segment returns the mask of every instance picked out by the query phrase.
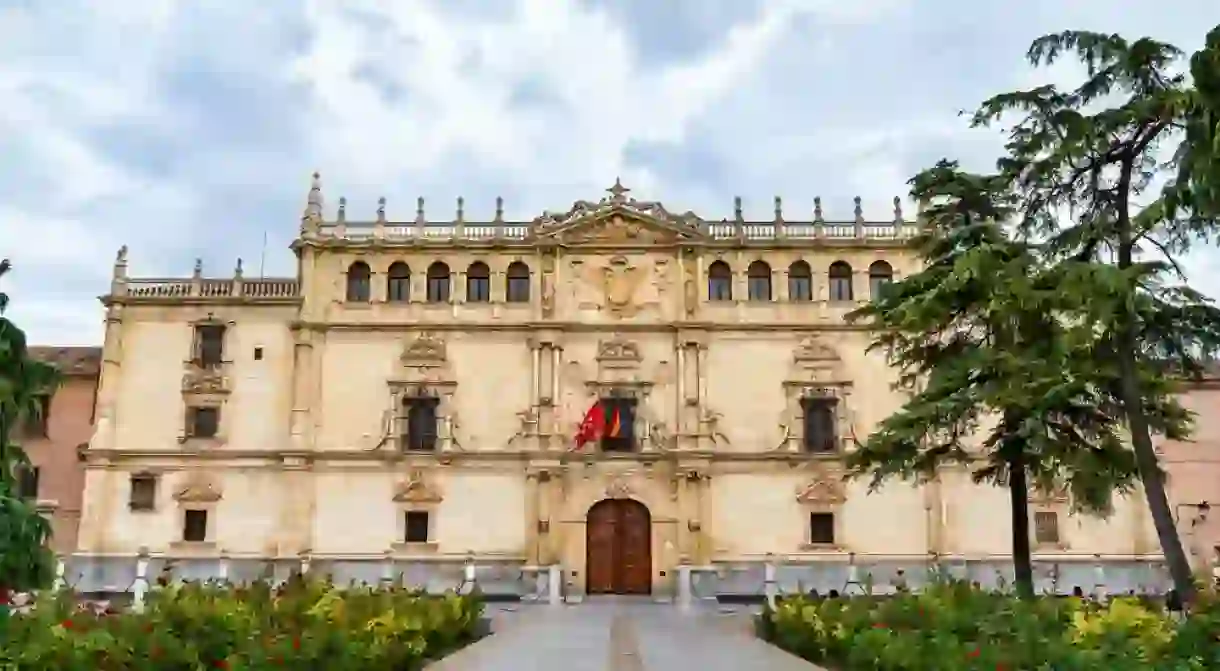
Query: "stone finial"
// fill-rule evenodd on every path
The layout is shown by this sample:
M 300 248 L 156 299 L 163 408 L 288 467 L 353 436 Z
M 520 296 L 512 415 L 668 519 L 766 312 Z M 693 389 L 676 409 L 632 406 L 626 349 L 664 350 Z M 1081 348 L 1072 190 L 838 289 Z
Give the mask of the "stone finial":
M 383 196 L 378 199 L 377 217 L 377 221 L 384 222 L 386 217 L 386 198 Z
M 338 200 L 338 205 L 337 220 L 340 222 L 344 222 L 346 218 L 346 208 L 347 202 L 345 197 L 340 197 Z
M 853 198 L 854 204 L 854 216 L 856 222 L 863 222 L 864 220 L 862 208 L 862 199 L 859 195 Z
M 900 225 L 903 221 L 903 214 L 901 200 L 900 196 L 894 196 L 893 201 L 894 222 Z
M 127 278 L 128 256 L 128 249 L 127 245 L 122 245 L 117 251 L 113 265 L 112 278 L 112 283 L 121 283 Z
M 776 222 L 783 222 L 782 207 L 782 198 L 779 196 L 774 196 L 774 218 Z
M 744 220 L 742 206 L 742 199 L 739 195 L 734 198 L 734 219 L 739 222 Z
M 415 223 L 422 226 L 426 221 L 424 205 L 425 201 L 423 197 L 417 197 L 417 203 Z
M 824 213 L 820 196 L 814 197 L 814 220 L 819 223 L 824 221 Z
M 203 264 L 201 258 L 196 258 L 195 261 L 193 271 L 193 279 L 200 279 L 202 276 Z
M 242 278 L 243 274 L 243 260 L 239 257 L 236 261 L 234 272 L 234 277 L 238 279 Z
M 454 219 L 458 222 L 464 222 L 464 198 L 460 196 L 457 199 L 456 218 Z
M 504 199 L 498 195 L 495 200 L 496 200 L 495 214 L 494 221 L 497 222 L 503 222 L 503 211 Z
M 307 204 L 305 212 L 305 217 L 316 217 L 321 218 L 323 215 L 323 206 L 324 202 L 322 194 L 322 186 L 320 173 L 315 171 L 312 176 L 311 187 L 307 199 Z

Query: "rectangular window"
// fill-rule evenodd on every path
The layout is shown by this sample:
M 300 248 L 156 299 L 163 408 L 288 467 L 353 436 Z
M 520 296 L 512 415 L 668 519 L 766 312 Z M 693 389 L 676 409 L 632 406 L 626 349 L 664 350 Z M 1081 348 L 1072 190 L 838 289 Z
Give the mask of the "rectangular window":
M 792 301 L 808 301 L 812 300 L 812 281 L 811 277 L 803 276 L 790 276 L 788 280 L 788 298 Z
M 196 360 L 197 365 L 204 368 L 214 368 L 220 366 L 223 362 L 225 326 L 220 324 L 201 324 L 196 327 L 196 339 L 197 343 Z
M 518 303 L 527 303 L 530 299 L 530 278 L 528 274 L 524 276 L 516 276 L 510 275 L 507 278 L 506 295 L 507 302 Z
M 401 448 L 406 451 L 436 451 L 438 440 L 438 411 L 439 399 L 426 397 L 424 398 L 408 398 L 403 400 L 403 408 L 405 412 L 404 433 L 400 436 Z
M 188 417 L 187 436 L 193 438 L 215 438 L 218 434 L 220 415 L 220 408 L 212 406 L 198 406 L 188 408 Z
M 31 500 L 38 500 L 40 484 L 40 468 L 35 466 L 27 466 L 20 466 L 16 471 L 17 479 L 17 494 L 19 498 Z
M 425 511 L 409 511 L 405 513 L 405 535 L 404 540 L 408 543 L 425 543 L 429 541 L 429 529 L 430 527 L 429 512 Z
M 1034 514 L 1034 534 L 1035 544 L 1040 545 L 1055 545 L 1060 543 L 1060 537 L 1058 521 L 1058 514 L 1053 511 L 1036 511 Z
M 485 277 L 467 276 L 467 301 L 483 303 L 490 301 L 490 277 Z
M 130 477 L 129 509 L 133 511 L 151 511 L 155 509 L 157 481 L 155 476 L 148 474 L 137 474 Z
M 207 538 L 208 514 L 206 510 L 185 510 L 183 520 L 183 540 L 187 542 L 205 542 Z
M 833 513 L 823 512 L 812 512 L 809 518 L 809 536 L 811 544 L 824 545 L 833 545 L 835 542 L 835 519 Z
M 837 400 L 830 398 L 806 398 L 801 401 L 803 413 L 804 445 L 806 452 L 819 453 L 835 452 L 838 448 L 837 421 L 836 414 Z
M 447 303 L 450 299 L 450 278 L 447 274 L 443 276 L 431 276 L 427 277 L 426 290 L 426 297 L 428 302 L 435 303 Z
M 634 430 L 637 400 L 633 398 L 610 397 L 602 399 L 601 403 L 605 416 L 605 432 L 601 441 L 602 451 L 607 452 L 634 452 L 636 445 Z
M 49 423 L 52 399 L 50 395 L 41 394 L 36 397 L 37 408 L 36 415 L 23 418 L 22 426 L 24 438 L 44 438 L 49 437 Z

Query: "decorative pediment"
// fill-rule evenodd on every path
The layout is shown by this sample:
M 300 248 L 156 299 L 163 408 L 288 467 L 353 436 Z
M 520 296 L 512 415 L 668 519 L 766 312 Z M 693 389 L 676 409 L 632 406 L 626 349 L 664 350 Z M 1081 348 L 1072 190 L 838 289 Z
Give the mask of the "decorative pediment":
M 222 490 L 206 476 L 202 474 L 192 474 L 174 491 L 173 498 L 178 501 L 185 503 L 212 503 L 218 501 L 222 498 Z
M 393 501 L 403 503 L 436 503 L 442 500 L 440 493 L 426 479 L 423 472 L 418 470 L 410 473 L 408 477 L 397 484 L 394 489 Z
M 840 480 L 827 476 L 821 476 L 814 479 L 806 485 L 797 490 L 796 500 L 801 504 L 832 505 L 842 504 L 846 499 L 844 484 Z
M 818 336 L 814 335 L 806 338 L 799 343 L 794 351 L 789 379 L 791 383 L 807 384 L 838 385 L 847 383 L 842 360 L 835 348 Z
M 609 195 L 596 202 L 584 200 L 578 201 L 566 212 L 559 214 L 547 212 L 534 220 L 533 225 L 538 237 L 555 239 L 565 244 L 611 244 L 640 245 L 667 244 L 683 240 L 698 240 L 707 237 L 699 228 L 700 219 L 693 212 L 677 215 L 670 213 L 658 202 L 636 200 L 627 196 L 629 190 L 618 180 L 607 191 Z
M 1035 486 L 1030 488 L 1029 500 L 1031 504 L 1038 505 L 1049 506 L 1065 504 L 1070 501 L 1070 496 L 1066 487 L 1060 485 L 1056 485 L 1048 489 L 1039 488 Z
M 447 361 L 447 350 L 444 342 L 430 333 L 421 333 L 418 337 L 406 344 L 400 356 L 400 362 L 404 367 L 443 366 Z
M 600 341 L 596 358 L 601 366 L 611 368 L 636 368 L 642 361 L 642 355 L 637 343 L 618 336 L 615 336 L 607 340 Z

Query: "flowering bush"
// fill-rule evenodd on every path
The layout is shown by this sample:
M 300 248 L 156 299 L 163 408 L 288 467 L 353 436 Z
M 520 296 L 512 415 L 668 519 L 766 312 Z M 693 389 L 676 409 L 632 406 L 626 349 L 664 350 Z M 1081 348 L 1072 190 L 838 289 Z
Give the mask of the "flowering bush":
M 933 585 L 921 593 L 882 598 L 864 597 L 820 600 L 801 597 L 786 599 L 758 617 L 760 636 L 801 657 L 839 671 L 959 670 L 1018 671 L 1045 669 L 1084 671 L 1129 671 L 1154 669 L 1189 671 L 1220 668 L 1220 605 L 1214 594 L 1204 595 L 1190 616 L 1178 622 L 1134 599 L 1117 598 L 1102 606 L 1077 598 L 1020 600 L 1011 595 L 987 592 L 957 582 Z
M 478 597 L 453 595 L 431 596 L 403 589 L 339 589 L 328 583 L 297 578 L 276 589 L 264 582 L 245 587 L 214 587 L 195 584 L 173 585 L 152 590 L 144 612 L 96 612 L 78 607 L 70 592 L 44 597 L 27 615 L 0 616 L 0 669 L 7 671 L 191 671 L 221 669 L 237 671 L 296 670 L 408 671 L 421 668 L 426 661 L 443 656 L 475 639 L 483 610 Z

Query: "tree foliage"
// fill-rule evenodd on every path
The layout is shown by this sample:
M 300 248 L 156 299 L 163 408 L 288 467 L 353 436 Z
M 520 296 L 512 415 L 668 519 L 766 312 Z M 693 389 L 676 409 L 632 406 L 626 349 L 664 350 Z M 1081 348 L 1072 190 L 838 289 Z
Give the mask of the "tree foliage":
M 23 590 L 46 586 L 53 576 L 53 557 L 45 545 L 50 535 L 50 525 L 36 510 L 34 502 L 21 499 L 18 490 L 19 470 L 30 466 L 26 453 L 14 438 L 14 430 L 21 418 L 36 418 L 41 411 L 40 396 L 52 392 L 59 381 L 58 373 L 52 365 L 32 360 L 28 354 L 24 332 L 3 314 L 10 298 L 0 291 L 0 603 L 10 590 Z M 7 259 L 0 262 L 0 278 L 12 268 Z
M 1052 85 L 998 95 L 984 102 L 972 119 L 976 127 L 1006 122 L 1008 141 L 998 167 L 1018 196 L 1015 218 L 1024 234 L 1046 240 L 1045 257 L 1061 266 L 1088 264 L 1097 280 L 1086 304 L 1086 318 L 1102 341 L 1094 359 L 1098 368 L 1116 374 L 1113 384 L 1131 440 L 1154 524 L 1178 592 L 1190 600 L 1195 586 L 1166 497 L 1163 477 L 1151 440 L 1158 427 L 1150 412 L 1167 387 L 1157 377 L 1167 371 L 1188 375 L 1197 373 L 1220 344 L 1220 313 L 1206 297 L 1188 287 L 1175 257 L 1200 239 L 1214 239 L 1217 230 L 1220 148 L 1216 144 L 1216 64 L 1220 58 L 1220 33 L 1213 31 L 1205 48 L 1191 58 L 1196 77 L 1193 85 L 1181 67 L 1185 55 L 1174 46 L 1148 38 L 1129 41 L 1120 36 L 1084 31 L 1068 31 L 1035 39 L 1026 56 L 1033 65 L 1050 65 L 1068 55 L 1084 66 L 1084 79 L 1067 91 Z
M 912 178 L 912 196 L 925 204 L 923 230 L 914 242 L 926 266 L 891 286 L 888 291 L 851 315 L 852 320 L 867 320 L 876 333 L 871 349 L 884 351 L 899 371 L 899 386 L 910 392 L 909 400 L 847 458 L 854 476 L 871 476 L 873 488 L 890 478 L 930 478 L 946 465 L 957 464 L 969 469 L 974 480 L 1008 487 L 1012 496 L 1013 550 L 1019 591 L 1032 594 L 1032 566 L 1029 540 L 1028 497 L 1030 489 L 1050 490 L 1065 483 L 1077 508 L 1098 512 L 1109 511 L 1113 492 L 1128 488 L 1135 475 L 1135 462 L 1124 445 L 1116 400 L 1110 393 L 1110 380 L 1089 363 L 1102 341 L 1086 321 L 1077 318 L 1096 278 L 1088 265 L 1046 266 L 1034 246 L 1014 238 L 1004 227 L 1018 201 L 1004 176 L 967 174 L 955 162 L 944 161 Z M 1182 415 L 1172 402 L 1155 409 L 1158 420 L 1171 423 Z

